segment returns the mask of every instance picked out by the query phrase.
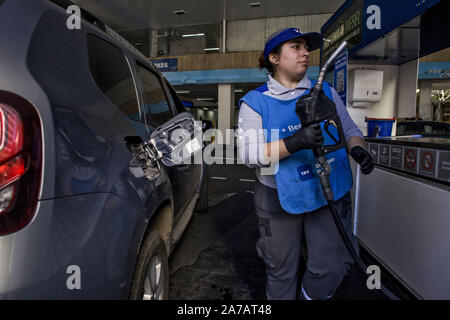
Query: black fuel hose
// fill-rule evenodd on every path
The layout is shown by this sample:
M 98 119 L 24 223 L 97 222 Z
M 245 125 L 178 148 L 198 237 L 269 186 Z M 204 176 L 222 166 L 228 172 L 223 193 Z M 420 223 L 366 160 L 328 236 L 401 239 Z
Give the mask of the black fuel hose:
M 332 189 L 331 188 L 329 180 L 329 174 L 331 169 L 325 158 L 325 153 L 322 147 L 315 147 L 313 151 L 319 168 L 318 172 L 325 199 L 327 200 L 333 219 L 348 251 L 355 262 L 363 274 L 367 276 L 367 267 L 355 250 L 343 225 L 337 210 Z M 318 79 L 311 93 L 313 95 L 321 91 L 328 67 L 335 59 L 347 46 L 347 42 L 343 41 L 335 51 L 331 53 L 329 57 L 320 70 Z M 392 300 L 401 300 L 381 284 L 381 279 L 377 279 L 380 281 L 380 289 L 386 296 Z M 314 110 L 313 106 L 318 100 L 314 100 L 308 110 Z M 302 121 L 300 114 L 299 116 L 300 120 Z
M 343 240 L 345 245 L 351 256 L 363 274 L 367 276 L 367 267 L 358 254 L 355 250 L 344 227 L 340 217 L 337 210 L 335 200 L 327 200 L 333 219 Z M 380 281 L 380 289 L 389 299 L 394 300 L 401 300 L 397 296 L 381 284 L 381 279 L 377 279 Z
M 356 251 L 344 227 L 338 212 L 329 180 L 329 175 L 331 168 L 325 158 L 324 150 L 320 147 L 317 147 L 312 150 L 319 168 L 318 173 L 320 182 L 324 196 L 327 201 L 329 207 L 334 221 L 340 235 L 349 253 L 363 274 L 367 276 L 367 267 Z M 377 279 L 380 281 L 380 289 L 386 296 L 392 300 L 400 300 L 399 298 L 381 284 L 381 279 Z

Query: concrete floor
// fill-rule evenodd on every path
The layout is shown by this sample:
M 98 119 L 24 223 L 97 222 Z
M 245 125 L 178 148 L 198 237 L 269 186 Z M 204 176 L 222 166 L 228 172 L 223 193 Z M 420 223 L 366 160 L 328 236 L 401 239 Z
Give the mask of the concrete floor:
M 258 236 L 257 223 L 253 208 L 253 193 L 255 177 L 253 170 L 241 165 L 209 165 L 209 210 L 204 213 L 195 212 L 190 223 L 184 233 L 169 260 L 170 270 L 169 299 L 190 300 L 197 299 L 206 300 L 265 300 L 265 270 L 263 262 L 257 255 L 255 246 Z M 356 299 L 388 299 L 378 290 L 368 290 L 365 285 L 365 279 L 360 272 L 353 268 L 351 274 L 346 277 L 335 295 L 335 300 Z M 409 297 L 394 286 L 394 291 L 405 299 Z M 382 277 L 383 285 L 387 281 Z

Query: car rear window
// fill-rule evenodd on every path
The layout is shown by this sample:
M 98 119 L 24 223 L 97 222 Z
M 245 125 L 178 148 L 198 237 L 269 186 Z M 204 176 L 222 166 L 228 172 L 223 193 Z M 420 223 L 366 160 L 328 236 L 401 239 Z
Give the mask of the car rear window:
M 436 125 L 437 126 L 432 126 L 432 133 L 435 134 L 446 134 L 448 133 L 445 127 L 444 126 Z
M 397 130 L 397 135 L 405 135 L 420 134 L 425 133 L 425 129 L 423 124 L 407 123 L 402 124 L 398 125 Z
M 138 63 L 137 64 L 137 77 L 141 80 L 144 92 L 143 93 L 144 113 L 152 130 L 156 128 L 171 119 L 173 115 L 171 111 L 162 86 L 158 76 L 145 67 Z
M 397 135 L 403 135 L 424 134 L 450 134 L 450 130 L 444 124 L 436 123 L 416 123 L 413 122 L 409 123 L 402 123 L 398 124 L 397 129 Z
M 88 35 L 88 48 L 90 69 L 94 79 L 100 89 L 109 99 L 116 106 L 130 119 L 136 121 L 140 121 L 140 115 L 135 85 L 132 76 L 130 68 L 126 59 L 121 50 L 108 42 L 100 38 L 93 35 Z
M 174 105 L 178 113 L 182 113 L 186 111 L 186 110 L 181 100 L 174 89 L 168 81 L 166 79 L 166 83 L 169 90 L 169 98 L 170 102 Z

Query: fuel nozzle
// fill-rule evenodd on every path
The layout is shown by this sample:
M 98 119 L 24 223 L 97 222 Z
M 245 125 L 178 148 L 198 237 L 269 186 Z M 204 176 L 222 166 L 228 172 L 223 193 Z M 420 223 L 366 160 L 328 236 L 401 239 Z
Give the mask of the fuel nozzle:
M 323 91 L 323 83 L 325 76 L 325 74 L 329 66 L 335 59 L 345 48 L 348 43 L 344 41 L 330 56 L 322 67 L 320 71 L 318 79 L 316 83 L 309 93 L 299 98 L 296 104 L 296 112 L 301 122 L 302 126 L 307 126 L 311 124 L 320 123 L 325 121 L 324 129 L 335 143 L 334 145 L 329 145 L 320 147 L 313 150 L 316 157 L 318 158 L 330 152 L 337 150 L 346 146 L 345 140 L 341 123 L 337 113 L 336 107 L 334 103 Z M 337 130 L 329 130 L 330 125 L 334 126 Z

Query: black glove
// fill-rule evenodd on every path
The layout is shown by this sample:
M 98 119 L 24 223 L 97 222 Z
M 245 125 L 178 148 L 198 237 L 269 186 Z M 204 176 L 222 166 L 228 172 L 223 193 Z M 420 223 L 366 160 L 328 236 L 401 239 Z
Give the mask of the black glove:
M 288 152 L 292 154 L 302 149 L 309 149 L 320 146 L 324 143 L 324 139 L 322 135 L 322 131 L 319 124 L 318 123 L 303 127 L 298 130 L 292 135 L 283 139 L 284 143 Z
M 374 165 L 373 160 L 370 154 L 363 148 L 359 146 L 356 146 L 351 149 L 351 155 L 354 160 L 358 163 L 359 163 L 361 168 L 361 172 L 366 175 L 372 172 Z

